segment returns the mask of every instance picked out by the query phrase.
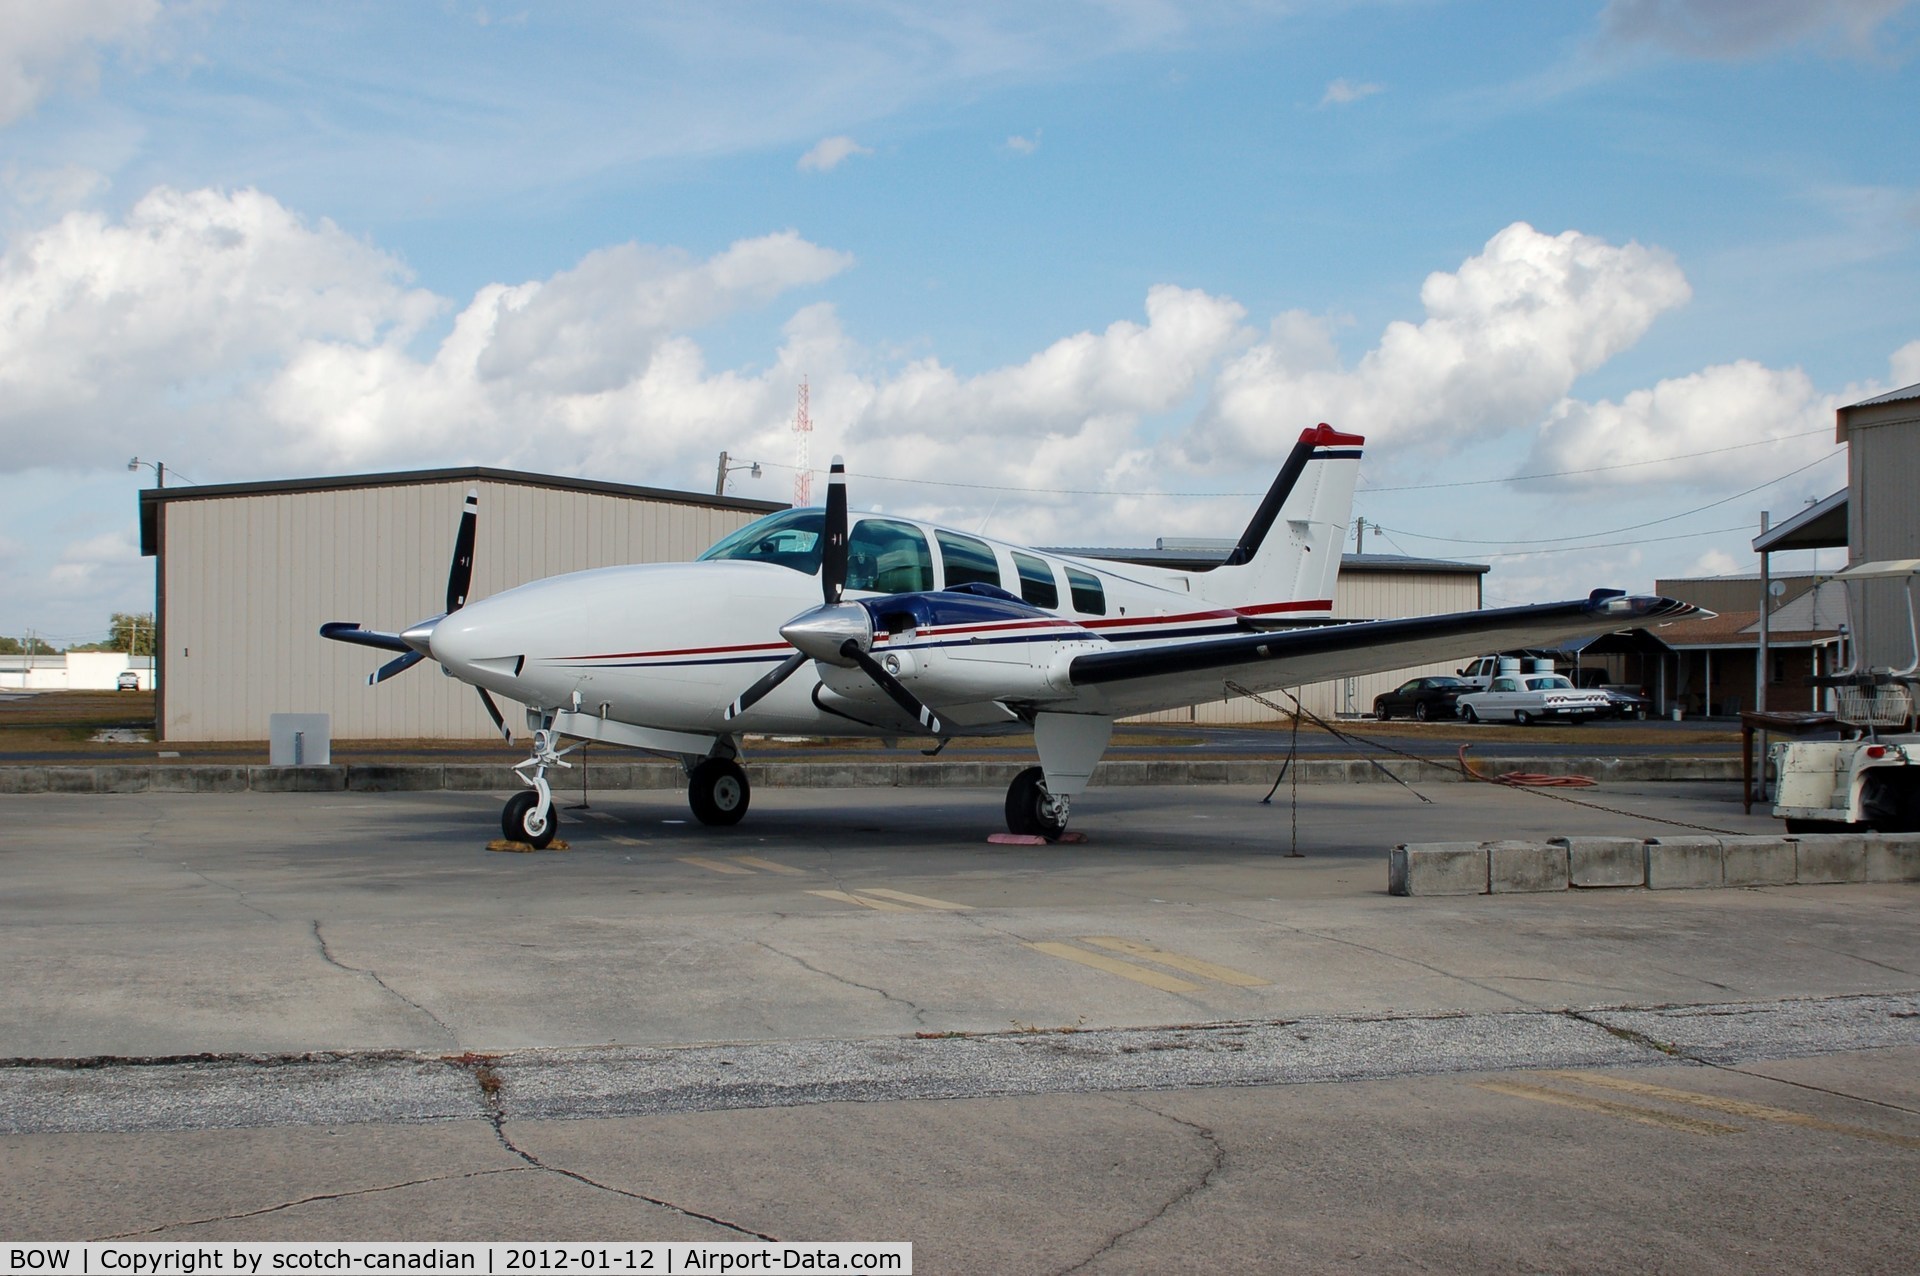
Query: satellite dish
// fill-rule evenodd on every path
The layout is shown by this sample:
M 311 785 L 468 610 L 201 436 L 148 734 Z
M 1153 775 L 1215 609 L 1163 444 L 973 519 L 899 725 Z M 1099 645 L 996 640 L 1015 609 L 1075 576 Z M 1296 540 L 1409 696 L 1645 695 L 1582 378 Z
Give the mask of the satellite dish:
M 1786 586 L 1784 581 L 1778 580 L 1774 580 L 1769 583 L 1767 591 L 1769 595 L 1775 598 L 1781 597 L 1786 591 Z

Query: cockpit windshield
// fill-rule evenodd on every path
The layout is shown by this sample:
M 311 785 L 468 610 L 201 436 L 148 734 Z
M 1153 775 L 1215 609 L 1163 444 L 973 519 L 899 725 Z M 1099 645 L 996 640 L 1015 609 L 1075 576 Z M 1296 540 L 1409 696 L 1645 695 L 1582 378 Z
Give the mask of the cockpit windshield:
M 805 508 L 779 512 L 747 525 L 724 538 L 700 555 L 698 561 L 734 560 L 772 563 L 809 575 L 817 574 L 821 567 L 825 514 L 821 508 Z

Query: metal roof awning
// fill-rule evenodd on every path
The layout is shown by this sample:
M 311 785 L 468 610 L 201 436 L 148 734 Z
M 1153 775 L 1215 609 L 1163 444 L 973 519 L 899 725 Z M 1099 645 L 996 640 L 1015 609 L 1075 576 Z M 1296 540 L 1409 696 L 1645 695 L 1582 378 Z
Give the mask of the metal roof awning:
M 1753 539 L 1752 547 L 1755 552 L 1768 553 L 1804 549 L 1843 548 L 1848 545 L 1849 489 L 1844 488 L 1810 506 Z

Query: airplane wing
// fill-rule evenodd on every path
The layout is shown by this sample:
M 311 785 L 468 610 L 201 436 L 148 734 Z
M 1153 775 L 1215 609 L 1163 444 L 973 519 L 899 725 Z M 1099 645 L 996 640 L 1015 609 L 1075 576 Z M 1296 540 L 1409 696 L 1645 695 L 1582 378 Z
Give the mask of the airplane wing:
M 1072 660 L 1070 677 L 1076 690 L 1085 689 L 1112 716 L 1127 716 L 1228 698 L 1227 680 L 1254 691 L 1291 688 L 1331 679 L 1399 669 L 1483 652 L 1546 645 L 1569 638 L 1667 622 L 1702 613 L 1694 605 L 1658 597 L 1626 597 L 1607 590 L 1583 600 L 1399 619 L 1358 622 L 1234 636 L 1167 645 L 1085 653 Z

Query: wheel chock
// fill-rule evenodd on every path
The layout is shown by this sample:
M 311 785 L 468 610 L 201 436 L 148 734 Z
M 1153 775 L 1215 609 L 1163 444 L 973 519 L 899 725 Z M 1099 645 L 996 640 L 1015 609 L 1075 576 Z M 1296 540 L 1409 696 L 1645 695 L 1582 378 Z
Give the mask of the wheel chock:
M 1009 833 L 994 833 L 986 839 L 989 844 L 1002 845 L 1025 845 L 1078 844 L 1085 843 L 1088 839 L 1085 833 L 1069 830 L 1061 834 L 1058 838 L 1050 839 L 1041 836 Z
M 495 839 L 487 844 L 486 849 L 490 851 L 514 853 L 534 853 L 539 849 L 527 843 L 502 839 Z M 562 839 L 556 838 L 546 849 L 556 851 L 570 850 L 570 844 Z

